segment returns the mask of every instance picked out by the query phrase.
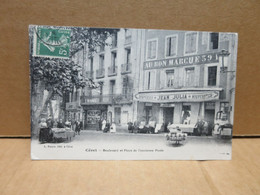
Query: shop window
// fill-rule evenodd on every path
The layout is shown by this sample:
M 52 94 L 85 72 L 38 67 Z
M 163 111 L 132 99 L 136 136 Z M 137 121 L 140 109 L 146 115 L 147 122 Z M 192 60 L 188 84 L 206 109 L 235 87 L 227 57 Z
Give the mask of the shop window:
M 229 116 L 229 103 L 227 102 L 221 102 L 220 105 L 220 111 L 217 112 L 216 119 L 220 120 L 219 119 L 224 121 L 228 120 Z
M 177 54 L 177 36 L 171 36 L 173 37 L 168 37 L 166 40 L 166 55 L 167 57 L 174 56 Z
M 191 116 L 191 106 L 189 105 L 183 105 L 182 110 L 182 116 L 181 114 L 182 120 L 181 119 L 182 123 L 183 124 L 190 124 Z
M 147 124 L 152 116 L 152 106 L 146 106 L 145 109 L 145 114 L 146 122 Z
M 185 71 L 185 85 L 186 87 L 190 87 L 194 86 L 195 76 L 195 69 L 193 68 L 186 68 Z
M 149 42 L 148 40 L 147 47 L 147 59 L 152 60 L 152 59 L 156 59 L 156 53 L 157 41 L 155 40 L 150 40 Z
M 208 67 L 208 86 L 216 86 L 217 72 L 217 66 L 213 66 L 215 67 Z
M 196 52 L 197 44 L 197 32 L 192 32 L 190 33 L 186 33 L 185 40 L 185 53 L 188 54 L 194 53 Z
M 167 70 L 166 73 L 167 83 L 167 87 L 173 87 L 174 85 L 174 70 Z
M 220 105 L 220 111 L 227 112 L 229 111 L 229 103 L 227 102 L 221 102 Z
M 210 40 L 209 45 L 210 49 L 218 49 L 219 43 L 219 33 L 210 33 Z

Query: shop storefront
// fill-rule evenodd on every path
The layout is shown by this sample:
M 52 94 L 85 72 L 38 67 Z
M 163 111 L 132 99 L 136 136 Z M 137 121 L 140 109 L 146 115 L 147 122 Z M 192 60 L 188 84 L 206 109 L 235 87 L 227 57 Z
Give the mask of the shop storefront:
M 83 106 L 84 112 L 84 129 L 89 130 L 97 130 L 99 129 L 99 125 L 100 123 L 103 119 L 107 119 L 107 105 L 86 105 L 88 106 Z
M 195 91 L 183 91 L 161 92 L 146 92 L 140 93 L 136 96 L 138 103 L 138 119 L 145 120 L 147 124 L 150 120 L 154 120 L 160 124 L 176 124 L 193 127 L 196 123 L 198 119 L 203 119 L 209 122 L 214 123 L 214 119 L 216 107 L 219 106 L 219 92 L 221 91 L 220 87 L 215 89 L 203 89 Z
M 80 102 L 70 102 L 66 103 L 66 109 L 67 115 L 66 113 L 67 119 L 65 120 L 71 121 L 75 121 L 77 120 L 82 121 L 82 109 L 79 103 Z

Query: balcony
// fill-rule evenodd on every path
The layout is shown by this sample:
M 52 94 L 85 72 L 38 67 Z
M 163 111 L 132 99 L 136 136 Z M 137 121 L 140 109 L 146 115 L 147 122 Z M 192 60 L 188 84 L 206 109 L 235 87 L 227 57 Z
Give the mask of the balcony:
M 133 93 L 130 93 L 126 94 L 122 94 L 114 95 L 113 98 L 113 104 L 131 104 L 133 101 Z
M 101 69 L 97 69 L 96 72 L 96 77 L 97 79 L 102 78 L 104 78 L 105 73 L 105 69 L 103 68 L 99 68 Z
M 101 104 L 105 105 L 120 104 L 131 104 L 133 100 L 133 94 L 131 93 L 127 94 L 115 94 L 105 95 L 87 96 L 81 96 L 81 105 L 88 105 Z
M 94 77 L 94 71 L 86 71 L 86 77 L 89 79 L 93 79 Z
M 121 74 L 128 74 L 132 72 L 132 64 L 130 63 L 126 63 L 128 64 L 122 64 L 121 67 Z
M 117 74 L 117 66 L 110 66 L 112 67 L 108 67 L 108 76 L 116 76 Z

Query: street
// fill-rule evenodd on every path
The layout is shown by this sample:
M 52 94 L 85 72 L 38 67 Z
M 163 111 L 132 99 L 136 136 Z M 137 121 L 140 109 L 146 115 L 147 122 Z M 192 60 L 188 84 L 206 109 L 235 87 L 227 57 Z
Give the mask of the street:
M 55 143 L 50 143 L 40 144 L 38 140 L 32 140 L 32 159 L 57 159 L 104 160 L 172 160 L 207 160 L 221 159 L 226 160 L 231 159 L 231 140 L 222 139 L 214 137 L 202 137 L 188 136 L 187 140 L 178 145 L 166 140 L 165 134 L 141 134 L 119 133 L 104 133 L 100 131 L 81 131 L 81 135 L 76 135 L 71 142 Z

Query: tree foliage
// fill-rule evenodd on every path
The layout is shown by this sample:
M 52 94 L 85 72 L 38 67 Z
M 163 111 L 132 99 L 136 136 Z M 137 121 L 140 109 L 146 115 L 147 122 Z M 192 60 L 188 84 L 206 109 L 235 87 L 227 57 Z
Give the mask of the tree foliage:
M 118 31 L 118 29 L 100 28 L 92 28 L 76 27 L 72 27 L 71 30 L 70 58 L 71 59 L 52 59 L 41 57 L 33 57 L 31 54 L 30 59 L 31 79 L 32 83 L 36 83 L 40 81 L 45 83 L 45 89 L 49 91 L 52 90 L 60 95 L 67 92 L 72 91 L 74 87 L 79 88 L 87 86 L 94 88 L 98 86 L 98 84 L 95 84 L 91 79 L 85 78 L 83 81 L 82 72 L 82 67 L 72 61 L 72 56 L 79 51 L 83 49 L 87 46 L 88 53 L 92 53 L 97 50 L 98 46 L 102 46 L 107 45 L 106 41 L 108 38 L 110 36 Z M 35 29 L 32 26 L 29 30 L 31 39 Z M 32 40 L 31 42 L 31 49 L 32 47 Z

